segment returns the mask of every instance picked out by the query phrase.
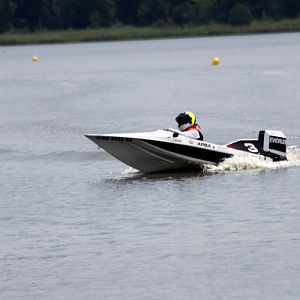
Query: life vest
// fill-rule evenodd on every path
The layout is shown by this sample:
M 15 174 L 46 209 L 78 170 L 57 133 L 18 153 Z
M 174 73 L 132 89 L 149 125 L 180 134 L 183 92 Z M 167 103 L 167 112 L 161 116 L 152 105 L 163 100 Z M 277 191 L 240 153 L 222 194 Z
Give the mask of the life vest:
M 197 130 L 199 133 L 199 138 L 196 140 L 201 140 L 201 141 L 203 140 L 203 136 L 201 132 L 200 126 L 197 124 L 195 124 L 183 131 L 184 132 L 185 132 L 193 130 Z

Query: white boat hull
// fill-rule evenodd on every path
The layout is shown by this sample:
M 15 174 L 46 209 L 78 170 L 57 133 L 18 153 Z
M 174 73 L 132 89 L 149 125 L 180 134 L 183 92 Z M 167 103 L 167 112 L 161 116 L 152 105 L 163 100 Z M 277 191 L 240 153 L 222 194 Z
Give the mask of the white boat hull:
M 93 142 L 124 163 L 132 167 L 145 173 L 157 172 L 191 168 L 200 168 L 206 165 L 216 165 L 228 158 L 235 155 L 244 156 L 254 156 L 260 159 L 270 159 L 263 156 L 242 151 L 230 148 L 225 145 L 218 145 L 188 138 L 183 136 L 173 137 L 172 133 L 167 131 L 159 130 L 154 132 L 142 133 L 116 134 L 90 134 L 85 136 Z

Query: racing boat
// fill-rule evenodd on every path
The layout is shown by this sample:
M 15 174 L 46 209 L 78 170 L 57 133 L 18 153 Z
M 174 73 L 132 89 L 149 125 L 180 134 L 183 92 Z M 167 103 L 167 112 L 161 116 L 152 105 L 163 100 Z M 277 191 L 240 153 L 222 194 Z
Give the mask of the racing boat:
M 225 160 L 234 156 L 245 157 L 254 157 L 260 160 L 275 161 L 286 160 L 286 137 L 281 131 L 269 130 L 264 130 L 260 131 L 257 139 L 249 139 L 237 140 L 225 145 L 220 145 L 208 142 L 193 139 L 164 130 L 158 130 L 153 132 L 106 134 L 90 134 L 84 135 L 90 140 L 124 163 L 142 172 L 147 173 L 160 172 L 183 169 L 202 168 L 208 165 L 217 165 Z

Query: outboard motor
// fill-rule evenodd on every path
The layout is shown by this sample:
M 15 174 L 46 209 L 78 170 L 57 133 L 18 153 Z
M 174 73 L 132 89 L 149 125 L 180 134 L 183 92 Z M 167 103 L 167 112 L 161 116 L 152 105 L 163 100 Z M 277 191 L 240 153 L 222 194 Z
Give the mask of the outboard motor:
M 263 155 L 271 157 L 274 161 L 286 160 L 286 136 L 280 131 L 268 130 L 264 130 L 259 132 L 258 141 Z

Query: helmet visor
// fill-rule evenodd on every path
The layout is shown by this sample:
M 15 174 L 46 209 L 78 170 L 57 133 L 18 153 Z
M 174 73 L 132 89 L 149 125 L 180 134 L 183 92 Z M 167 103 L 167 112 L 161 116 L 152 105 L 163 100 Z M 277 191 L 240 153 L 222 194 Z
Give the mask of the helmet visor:
M 175 118 L 177 119 L 175 119 L 178 124 L 178 126 L 180 126 L 184 124 L 191 123 L 191 119 L 190 116 L 185 113 L 181 113 Z
M 182 117 L 178 117 L 177 116 L 176 121 L 178 124 L 178 126 L 180 126 L 184 124 L 188 123 L 186 118 Z

